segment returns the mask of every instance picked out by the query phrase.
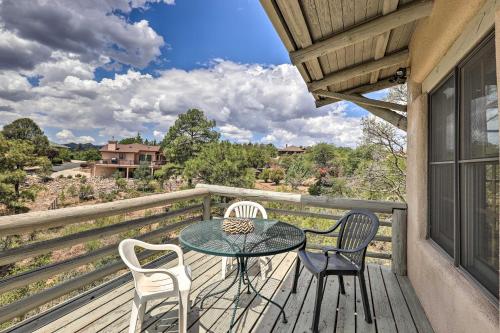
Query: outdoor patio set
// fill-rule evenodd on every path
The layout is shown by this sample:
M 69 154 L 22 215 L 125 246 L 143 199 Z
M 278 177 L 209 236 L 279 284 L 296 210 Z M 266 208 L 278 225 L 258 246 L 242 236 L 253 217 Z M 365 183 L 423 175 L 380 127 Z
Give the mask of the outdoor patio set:
M 322 299 L 329 292 L 325 287 L 325 278 L 330 275 L 338 276 L 341 294 L 345 295 L 344 276 L 357 276 L 361 292 L 365 321 L 370 324 L 372 320 L 364 273 L 366 249 L 377 233 L 379 221 L 376 215 L 367 210 L 352 210 L 339 219 L 330 229 L 321 231 L 309 229 L 301 229 L 295 226 L 281 221 L 269 219 L 263 206 L 255 202 L 247 201 L 240 201 L 228 206 L 223 219 L 211 219 L 192 224 L 182 230 L 179 237 L 180 244 L 186 249 L 209 255 L 221 257 L 221 280 L 226 278 L 228 265 L 232 268 L 234 258 L 237 263 L 233 279 L 229 285 L 219 290 L 213 290 L 202 297 L 199 305 L 201 310 L 205 299 L 225 293 L 236 285 L 237 289 L 229 329 L 233 328 L 242 288 L 246 288 L 248 294 L 254 293 L 279 308 L 282 321 L 286 323 L 287 319 L 284 307 L 260 293 L 249 276 L 249 261 L 255 258 L 259 260 L 261 279 L 265 281 L 270 262 L 268 257 L 298 249 L 292 288 L 292 292 L 296 294 L 301 265 L 317 278 L 315 298 L 311 331 L 318 332 Z M 132 273 L 135 287 L 129 328 L 129 332 L 135 332 L 137 323 L 142 324 L 147 302 L 156 299 L 178 298 L 179 332 L 187 332 L 187 320 L 190 309 L 190 292 L 192 284 L 192 272 L 190 266 L 184 263 L 183 252 L 180 246 L 172 244 L 152 244 L 132 239 L 124 239 L 119 246 L 120 256 Z M 135 251 L 135 247 L 155 251 L 174 251 L 179 259 L 177 265 L 171 268 L 143 268 Z M 324 246 L 316 250 L 306 250 L 306 234 L 326 235 L 338 230 L 337 243 L 333 246 Z

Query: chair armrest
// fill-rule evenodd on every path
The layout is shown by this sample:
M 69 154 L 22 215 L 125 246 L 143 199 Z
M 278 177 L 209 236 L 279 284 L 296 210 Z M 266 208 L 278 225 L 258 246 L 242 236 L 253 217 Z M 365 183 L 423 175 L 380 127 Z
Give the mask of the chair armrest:
M 166 269 L 156 268 L 149 269 L 143 268 L 135 268 L 134 271 L 141 274 L 145 275 L 158 274 L 162 274 L 166 275 L 171 278 L 173 284 L 174 290 L 179 290 L 178 287 L 178 279 L 174 274 L 170 272 Z M 136 279 L 133 280 L 136 281 Z M 136 287 L 137 289 L 137 284 Z
M 144 242 L 140 242 L 140 246 L 146 249 L 156 251 L 166 251 L 170 250 L 171 251 L 176 252 L 179 261 L 178 266 L 184 265 L 183 256 L 183 252 L 181 248 L 177 245 L 173 244 L 151 244 Z
M 342 249 L 331 246 L 326 246 L 322 248 L 322 252 L 323 251 L 325 255 L 328 255 L 328 252 L 350 253 L 353 253 L 358 252 L 364 249 L 368 246 L 369 242 L 368 244 L 361 244 L 361 245 L 354 249 Z
M 343 220 L 339 220 L 334 226 L 329 229 L 325 230 L 304 229 L 301 229 L 306 233 L 322 234 L 326 234 L 330 233 L 334 231 L 341 225 L 342 221 Z

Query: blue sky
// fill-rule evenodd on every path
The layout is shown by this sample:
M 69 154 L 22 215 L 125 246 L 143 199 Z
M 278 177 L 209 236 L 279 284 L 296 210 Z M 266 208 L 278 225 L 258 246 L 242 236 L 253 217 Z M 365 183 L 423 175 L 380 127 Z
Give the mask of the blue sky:
M 7 41 L 5 51 L 0 44 L 0 51 L 13 53 L 9 61 L 0 64 L 0 78 L 11 83 L 4 87 L 7 96 L 0 96 L 1 125 L 20 116 L 31 116 L 43 127 L 50 139 L 60 142 L 72 141 L 102 143 L 111 137 L 120 138 L 139 132 L 146 137 L 160 140 L 179 113 L 193 107 L 200 108 L 215 121 L 224 138 L 236 142 L 259 141 L 277 144 L 309 144 L 326 141 L 341 145 L 354 146 L 360 138 L 359 118 L 368 115 L 363 109 L 345 102 L 317 109 L 299 74 L 289 61 L 288 54 L 258 1 L 242 0 L 138 1 L 133 5 L 125 0 L 116 0 L 90 5 L 86 2 L 6 0 L 0 3 L 0 37 Z M 74 21 L 74 27 L 63 30 L 54 28 Z M 35 25 L 39 31 L 30 30 Z M 15 19 L 22 14 L 23 20 Z M 62 22 L 53 22 L 60 17 Z M 17 46 L 22 44 L 24 51 Z
M 234 0 L 219 0 L 215 1 L 192 0 L 188 1 L 177 1 L 175 6 L 159 3 L 150 4 L 148 9 L 135 9 L 125 17 L 132 22 L 137 22 L 141 20 L 147 20 L 152 28 L 166 40 L 167 44 L 162 49 L 162 54 L 157 61 L 153 62 L 141 71 L 153 74 L 158 70 L 170 68 L 179 68 L 187 70 L 208 65 L 211 60 L 219 58 L 242 63 L 278 64 L 289 63 L 288 54 L 258 1 Z M 113 77 L 116 71 L 109 71 L 99 68 L 96 74 L 97 81 L 104 77 Z M 120 72 L 126 71 L 130 66 L 125 66 Z

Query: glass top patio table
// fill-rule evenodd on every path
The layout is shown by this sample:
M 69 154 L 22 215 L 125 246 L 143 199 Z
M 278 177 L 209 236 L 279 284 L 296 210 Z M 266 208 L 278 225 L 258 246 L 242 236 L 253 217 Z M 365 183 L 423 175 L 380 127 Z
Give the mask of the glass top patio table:
M 303 231 L 297 227 L 287 223 L 275 220 L 257 219 L 251 219 L 255 227 L 252 233 L 244 234 L 230 234 L 223 231 L 222 228 L 223 219 L 215 219 L 202 221 L 191 225 L 182 230 L 179 237 L 180 244 L 192 250 L 212 255 L 228 257 L 256 257 L 272 255 L 287 252 L 300 247 L 305 242 L 305 235 Z

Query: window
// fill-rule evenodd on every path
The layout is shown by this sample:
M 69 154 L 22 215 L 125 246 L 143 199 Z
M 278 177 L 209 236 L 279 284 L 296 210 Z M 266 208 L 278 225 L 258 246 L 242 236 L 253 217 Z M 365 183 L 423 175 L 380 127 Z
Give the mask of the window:
M 124 160 L 125 158 L 125 154 L 123 153 L 119 153 L 119 158 L 120 160 Z
M 456 264 L 464 268 L 494 295 L 498 298 L 499 220 L 500 195 L 498 190 L 500 182 L 499 163 L 499 131 L 494 38 L 490 36 L 466 59 L 430 94 L 429 129 L 429 208 L 430 238 L 454 258 Z
M 151 162 L 152 160 L 152 155 L 145 154 L 141 154 L 139 157 L 139 161 L 144 162 Z

